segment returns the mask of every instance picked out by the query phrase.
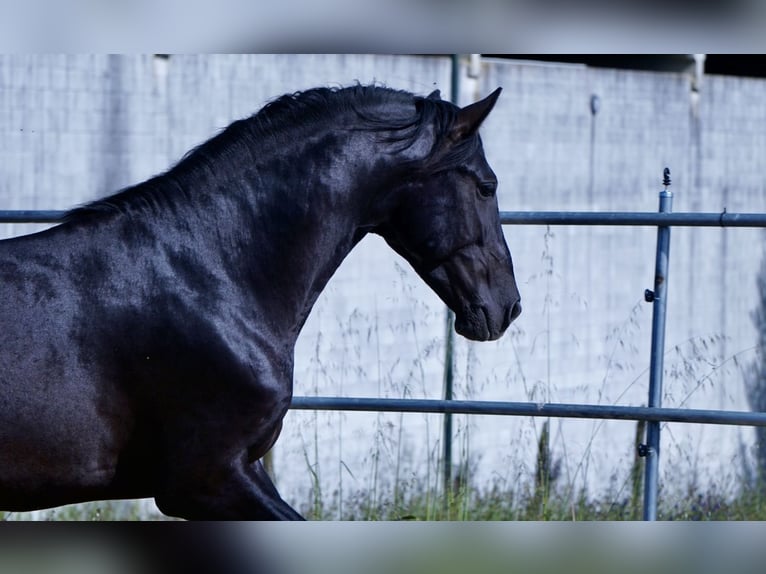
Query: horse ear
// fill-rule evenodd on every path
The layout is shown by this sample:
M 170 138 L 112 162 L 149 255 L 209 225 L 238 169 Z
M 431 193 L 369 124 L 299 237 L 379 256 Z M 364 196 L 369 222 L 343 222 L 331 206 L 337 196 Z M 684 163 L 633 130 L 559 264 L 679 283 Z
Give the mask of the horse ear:
M 499 87 L 487 97 L 480 101 L 469 105 L 459 110 L 453 127 L 450 136 L 454 141 L 458 141 L 475 133 L 481 124 L 493 108 L 503 88 Z
M 439 89 L 436 89 L 427 96 L 427 99 L 436 100 L 441 100 L 440 91 Z

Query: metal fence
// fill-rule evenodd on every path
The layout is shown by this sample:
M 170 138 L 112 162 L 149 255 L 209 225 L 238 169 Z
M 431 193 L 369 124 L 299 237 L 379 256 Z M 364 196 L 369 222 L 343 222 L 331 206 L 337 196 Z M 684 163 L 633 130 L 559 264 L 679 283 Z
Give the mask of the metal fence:
M 501 212 L 501 223 L 507 225 L 654 226 L 658 228 L 654 287 L 645 291 L 645 300 L 653 305 L 652 334 L 647 407 L 549 403 L 419 399 L 402 399 L 295 396 L 290 408 L 303 410 L 369 411 L 491 415 L 630 420 L 647 422 L 647 442 L 638 446 L 638 454 L 646 458 L 644 484 L 643 520 L 657 520 L 658 469 L 660 452 L 660 422 L 696 423 L 726 425 L 766 426 L 766 412 L 661 408 L 665 321 L 669 264 L 670 228 L 674 226 L 697 227 L 766 227 L 766 213 L 672 213 L 673 194 L 667 189 L 670 184 L 669 171 L 666 167 L 663 184 L 664 188 L 659 194 L 659 212 L 620 212 L 602 213 L 578 212 Z M 0 223 L 57 223 L 64 217 L 64 211 L 16 210 L 0 212 Z

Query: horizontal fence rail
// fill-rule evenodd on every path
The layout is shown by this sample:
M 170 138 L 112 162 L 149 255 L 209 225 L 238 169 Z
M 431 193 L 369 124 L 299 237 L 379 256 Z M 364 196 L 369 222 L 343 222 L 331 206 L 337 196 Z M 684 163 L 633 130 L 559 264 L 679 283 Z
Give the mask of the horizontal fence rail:
M 396 399 L 295 396 L 290 407 L 297 410 L 379 411 L 384 412 L 469 414 L 476 415 L 535 416 L 565 418 L 608 419 L 638 421 L 673 422 L 749 426 L 766 426 L 766 412 L 727 411 L 698 409 L 635 407 L 610 405 L 584 405 L 580 404 L 483 401 L 424 399 Z
M 501 211 L 500 216 L 501 223 L 507 225 L 571 225 L 594 226 L 665 226 L 688 227 L 766 227 L 766 213 L 695 213 L 621 212 L 604 212 L 600 213 L 571 211 L 531 211 L 527 212 L 509 211 Z M 61 210 L 0 210 L 0 223 L 59 223 L 68 212 Z
M 542 211 L 522 212 L 504 211 L 500 213 L 501 223 L 508 225 L 573 225 L 596 226 L 659 226 L 714 227 L 766 227 L 766 213 L 695 213 L 623 212 L 604 212 L 600 213 L 584 212 L 550 212 Z
M 0 223 L 57 223 L 62 220 L 67 212 L 58 210 L 0 210 Z

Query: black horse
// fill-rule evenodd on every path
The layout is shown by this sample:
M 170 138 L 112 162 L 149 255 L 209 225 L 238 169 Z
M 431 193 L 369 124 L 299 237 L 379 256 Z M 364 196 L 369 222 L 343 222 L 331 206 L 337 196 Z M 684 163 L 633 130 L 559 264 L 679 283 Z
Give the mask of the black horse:
M 63 223 L 46 231 L 0 242 L 0 509 L 22 511 L 90 500 L 154 497 L 163 513 L 189 519 L 301 519 L 281 498 L 259 461 L 275 442 L 291 400 L 294 344 L 315 300 L 345 256 L 369 231 L 381 235 L 456 313 L 456 331 L 473 340 L 498 339 L 521 310 L 509 252 L 501 230 L 496 197 L 497 178 L 485 160 L 478 129 L 501 92 L 461 109 L 439 98 L 438 91 L 426 97 L 380 87 L 359 85 L 341 89 L 315 89 L 278 98 L 251 117 L 238 121 L 190 153 L 166 173 L 68 213 Z

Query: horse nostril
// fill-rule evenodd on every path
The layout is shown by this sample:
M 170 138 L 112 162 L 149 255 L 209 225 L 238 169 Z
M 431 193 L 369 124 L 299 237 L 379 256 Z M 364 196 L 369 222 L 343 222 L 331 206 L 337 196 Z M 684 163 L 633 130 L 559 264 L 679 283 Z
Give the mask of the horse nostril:
M 502 331 L 505 331 L 510 325 L 520 314 L 522 310 L 519 300 L 511 306 L 507 308 L 503 322 Z
M 516 319 L 521 313 L 522 309 L 520 302 L 517 301 L 512 307 L 510 311 L 510 321 L 512 321 Z

